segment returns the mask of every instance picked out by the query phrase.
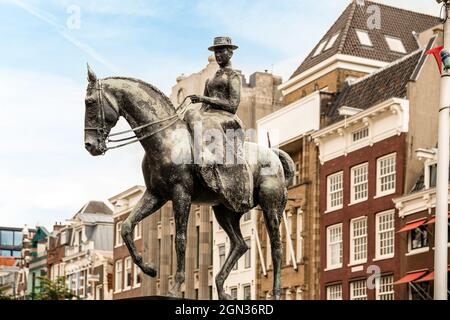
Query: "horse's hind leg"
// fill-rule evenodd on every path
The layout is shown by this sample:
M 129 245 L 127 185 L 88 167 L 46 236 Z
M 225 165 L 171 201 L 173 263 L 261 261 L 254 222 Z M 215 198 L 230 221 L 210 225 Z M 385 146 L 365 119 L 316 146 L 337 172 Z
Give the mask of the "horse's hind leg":
M 159 208 L 166 202 L 153 195 L 147 190 L 143 195 L 127 219 L 123 223 L 121 229 L 121 235 L 131 255 L 132 259 L 137 266 L 139 266 L 144 273 L 152 277 L 155 277 L 157 273 L 153 264 L 149 263 L 144 263 L 141 256 L 137 250 L 134 241 L 133 236 L 133 232 L 136 224 L 159 209 Z
M 175 277 L 175 282 L 173 286 L 169 291 L 169 295 L 175 297 L 179 297 L 181 286 L 185 279 L 185 262 L 186 240 L 187 228 L 189 215 L 191 204 L 191 195 L 182 184 L 175 186 L 172 200 L 175 220 L 176 232 L 175 245 L 177 257 L 177 269 Z
M 282 245 L 280 237 L 280 230 L 279 230 L 281 221 L 282 213 L 285 207 L 287 199 L 287 192 L 284 186 L 272 180 L 268 180 L 260 185 L 259 197 L 260 199 L 260 205 L 263 211 L 266 227 L 269 235 L 272 254 L 273 268 L 274 266 L 273 275 L 273 295 L 275 300 L 279 300 L 281 295 L 281 273 Z
M 233 298 L 224 292 L 223 287 L 224 282 L 227 278 L 233 267 L 239 259 L 248 249 L 248 248 L 242 236 L 239 222 L 242 214 L 234 212 L 222 205 L 212 207 L 217 221 L 227 234 L 230 240 L 230 251 L 224 263 L 216 277 L 216 283 L 219 300 L 230 300 Z

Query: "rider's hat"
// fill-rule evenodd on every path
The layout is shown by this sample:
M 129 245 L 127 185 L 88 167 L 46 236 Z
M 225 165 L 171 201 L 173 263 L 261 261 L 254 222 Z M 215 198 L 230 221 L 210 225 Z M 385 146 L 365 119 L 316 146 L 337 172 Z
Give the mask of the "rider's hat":
M 215 37 L 214 40 L 214 44 L 208 48 L 208 50 L 213 51 L 217 48 L 220 47 L 228 47 L 234 50 L 238 48 L 239 47 L 233 44 L 232 43 L 232 39 L 229 37 Z

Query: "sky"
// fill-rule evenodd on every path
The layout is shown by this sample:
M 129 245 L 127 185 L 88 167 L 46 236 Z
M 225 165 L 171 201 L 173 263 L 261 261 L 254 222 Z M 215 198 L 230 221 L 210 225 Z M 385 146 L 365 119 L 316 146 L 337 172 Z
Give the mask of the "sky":
M 54 222 L 66 222 L 89 200 L 105 200 L 135 185 L 144 185 L 140 169 L 143 151 L 139 145 L 109 151 L 105 156 L 93 158 L 84 148 L 83 133 L 84 122 L 84 100 L 86 88 L 86 63 L 90 64 L 99 77 L 118 76 L 129 76 L 141 79 L 154 85 L 169 95 L 177 76 L 200 71 L 206 65 L 209 53 L 207 49 L 215 36 L 229 35 L 239 47 L 233 58 L 233 67 L 242 71 L 248 77 L 252 72 L 268 70 L 287 80 L 348 4 L 350 0 L 336 0 L 320 3 L 314 0 L 260 0 L 256 1 L 236 0 L 221 1 L 213 0 L 27 0 L 0 0 L 0 226 L 44 226 L 51 229 Z M 438 16 L 440 7 L 432 0 L 379 0 L 379 2 Z M 122 120 L 117 129 L 128 128 Z

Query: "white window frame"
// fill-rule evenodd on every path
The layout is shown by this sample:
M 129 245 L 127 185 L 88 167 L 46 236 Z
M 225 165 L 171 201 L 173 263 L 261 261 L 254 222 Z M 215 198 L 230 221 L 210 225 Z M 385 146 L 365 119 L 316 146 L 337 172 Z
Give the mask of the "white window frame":
M 402 53 L 402 54 L 406 54 L 407 52 L 402 40 L 400 38 L 386 35 L 385 38 L 386 42 L 388 45 L 389 49 L 393 52 Z
M 246 300 L 245 297 L 245 291 L 248 287 L 249 291 L 249 299 L 247 300 L 251 300 L 252 298 L 252 289 L 251 284 L 244 284 L 242 287 L 242 300 Z
M 285 259 L 286 265 L 290 265 L 291 263 L 291 255 L 289 251 L 289 247 L 288 242 L 291 241 L 292 241 L 292 215 L 291 210 L 287 210 L 285 211 L 286 215 L 286 223 L 287 227 L 286 234 L 286 247 L 287 245 L 286 251 L 286 255 Z
M 361 45 L 368 47 L 373 47 L 373 44 L 370 38 L 370 37 L 369 33 L 365 30 L 361 30 L 360 29 L 356 30 L 357 37 Z
M 134 240 L 138 240 L 142 238 L 142 221 L 140 221 L 140 222 L 136 224 L 134 231 Z
M 392 275 L 385 275 L 387 276 L 382 276 L 379 278 L 379 282 L 376 287 L 376 300 L 394 300 L 395 298 L 394 285 L 394 276 Z M 391 290 L 387 290 L 389 285 Z M 385 299 L 386 296 L 389 299 Z
M 294 174 L 291 186 L 295 186 L 299 184 L 300 182 L 300 161 L 298 161 L 294 163 L 295 170 L 294 168 Z
M 437 161 L 431 161 L 427 162 L 426 160 L 425 164 L 424 175 L 424 181 L 425 187 L 426 189 L 435 188 L 436 186 L 436 182 L 438 181 L 435 181 L 435 185 L 433 186 L 431 186 L 431 176 L 432 178 L 431 169 L 434 167 L 436 167 L 435 171 L 436 169 L 437 171 Z M 437 180 L 437 175 L 436 178 Z
M 369 189 L 369 178 L 368 180 L 369 174 L 369 167 L 368 162 L 366 162 L 355 166 L 351 168 L 350 186 L 351 192 L 351 194 L 350 205 L 366 201 L 368 199 Z M 366 167 L 366 171 L 365 176 L 366 174 L 366 179 L 357 183 L 355 183 L 355 175 L 356 171 L 361 169 Z M 356 187 L 366 185 L 366 196 L 358 199 L 355 199 L 357 193 L 355 191 Z
M 130 290 L 133 284 L 133 279 L 132 274 L 133 266 L 132 262 L 131 257 L 126 257 L 124 260 L 124 282 L 123 287 L 124 285 L 123 291 L 128 290 Z M 128 272 L 130 275 L 130 282 L 129 286 L 127 283 L 128 279 Z
M 297 208 L 296 213 L 297 211 L 297 231 L 296 229 L 297 235 L 297 253 L 297 263 L 299 263 L 303 261 L 303 212 L 301 208 Z
M 327 236 L 326 240 L 327 242 L 326 252 L 327 260 L 327 270 L 342 268 L 343 262 L 343 225 L 344 224 L 341 223 L 333 225 L 327 227 L 327 232 L 326 230 Z M 338 263 L 332 264 L 332 253 L 331 246 L 335 246 L 336 244 L 339 248 L 340 262 Z M 340 240 L 339 240 L 332 242 L 330 241 L 331 237 L 331 233 L 333 229 L 340 229 Z
M 375 260 L 379 260 L 386 259 L 394 257 L 395 251 L 395 209 L 382 212 L 376 214 L 375 218 L 376 222 L 376 244 Z M 391 216 L 391 220 L 392 226 L 389 228 L 381 230 L 381 219 L 387 216 Z M 389 253 L 382 254 L 379 252 L 383 249 L 381 242 L 384 241 L 389 241 L 391 239 L 392 243 L 391 248 Z M 383 240 L 382 238 L 382 234 L 385 234 L 386 236 Z M 387 234 L 391 234 L 390 238 L 387 238 Z M 385 224 L 390 223 L 385 221 Z
M 245 253 L 244 256 L 244 269 L 248 269 L 252 267 L 252 256 L 251 258 L 252 245 L 251 238 L 247 238 L 246 237 L 245 242 L 248 247 L 248 249 Z M 248 261 L 248 265 L 247 263 Z
M 359 129 L 352 132 L 351 135 L 351 141 L 352 143 L 356 143 L 367 140 L 368 139 L 370 134 L 369 130 L 370 130 L 368 126 L 360 128 Z M 357 138 L 359 139 L 355 139 L 355 137 Z
M 233 300 L 238 300 L 238 289 L 235 285 L 234 287 L 231 287 L 230 290 L 230 296 L 231 296 Z M 232 293 L 234 292 L 235 294 Z
M 114 292 L 117 293 L 122 292 L 123 284 L 123 260 L 121 259 L 115 261 L 115 268 L 114 287 Z
M 323 51 L 326 51 L 332 48 L 336 42 L 336 41 L 340 34 L 340 32 L 339 32 L 335 34 L 330 38 L 330 39 L 325 47 Z
M 368 250 L 368 237 L 367 216 L 363 216 L 365 217 L 361 217 L 354 219 L 353 218 L 350 222 L 350 265 L 362 264 L 367 262 Z M 363 252 L 365 252 L 365 258 L 355 259 L 355 241 L 357 240 L 364 239 L 365 237 L 365 248 Z M 354 233 L 355 224 L 361 222 L 365 220 L 365 234 L 361 235 L 355 236 Z
M 377 164 L 376 193 L 376 197 L 380 197 L 388 195 L 393 194 L 396 192 L 396 181 L 397 183 L 396 174 L 397 174 L 396 169 L 397 161 L 396 152 L 389 154 L 381 157 L 377 159 Z M 381 162 L 392 157 L 394 158 L 394 171 L 387 174 L 381 174 Z M 393 183 L 395 188 L 382 191 L 381 190 L 381 179 L 382 179 L 391 175 L 393 174 L 394 179 Z
M 325 39 L 325 40 L 321 42 L 315 51 L 313 55 L 313 57 L 315 57 L 319 55 L 321 53 L 322 53 L 324 48 L 327 43 L 327 40 L 329 39 Z
M 226 259 L 226 248 L 225 244 L 220 244 L 219 246 L 218 244 L 219 262 L 219 268 L 223 268 L 222 267 Z M 223 249 L 223 264 L 221 260 L 222 253 L 221 255 L 222 247 Z
M 358 280 L 350 282 L 350 300 L 367 300 L 367 280 Z
M 326 287 L 326 290 L 327 300 L 343 300 L 342 295 L 342 284 L 333 284 L 335 285 L 330 285 Z M 332 292 L 334 288 L 335 290 L 336 291 Z M 336 296 L 337 298 L 337 299 L 334 297 L 332 296 Z
M 123 240 L 121 236 L 121 227 L 123 223 L 123 221 L 118 221 L 115 226 L 116 239 L 115 240 L 115 247 L 119 247 L 123 245 Z
M 327 209 L 326 213 L 329 212 L 341 209 L 343 208 L 343 171 L 340 171 L 335 173 L 328 176 L 327 177 Z M 332 206 L 332 195 L 337 194 L 339 194 L 340 192 L 340 197 L 335 199 L 341 199 L 339 204 Z M 334 181 L 334 183 L 332 183 L 334 179 L 336 179 L 339 175 L 340 177 L 340 187 L 336 187 L 336 189 L 332 190 L 335 186 L 335 185 L 339 186 L 339 184 Z
M 141 286 L 142 280 L 142 273 L 140 268 L 135 264 L 133 264 L 133 288 L 139 288 Z M 141 281 L 139 283 L 137 282 L 138 276 L 139 275 L 140 275 Z

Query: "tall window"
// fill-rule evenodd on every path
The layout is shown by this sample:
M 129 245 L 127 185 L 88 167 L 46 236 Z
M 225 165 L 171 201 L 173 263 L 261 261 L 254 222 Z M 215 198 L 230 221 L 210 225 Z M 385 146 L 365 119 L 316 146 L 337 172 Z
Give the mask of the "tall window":
M 125 289 L 130 289 L 132 285 L 132 262 L 131 257 L 127 257 L 125 260 Z
M 303 212 L 301 208 L 297 208 L 297 255 L 297 259 L 299 263 L 302 259 L 303 257 Z
M 135 264 L 134 263 L 133 278 L 133 287 L 139 287 L 141 284 L 141 269 Z
M 394 214 L 395 214 L 393 210 L 381 213 L 376 215 L 376 259 L 387 258 L 394 256 L 394 239 L 395 235 Z
M 85 295 L 85 275 L 86 271 L 84 270 L 79 272 L 79 293 L 80 297 L 84 297 Z
M 134 231 L 134 240 L 136 240 L 141 239 L 142 235 L 142 221 L 137 224 L 136 225 Z
M 199 268 L 200 262 L 200 226 L 196 226 L 196 262 L 196 268 Z
M 428 247 L 428 232 L 426 227 L 425 226 L 421 226 L 419 227 L 414 229 L 409 232 L 409 250 L 413 250 Z
M 342 208 L 343 200 L 343 172 L 339 172 L 328 176 L 327 181 L 328 190 L 327 195 L 327 209 L 328 211 Z
M 396 175 L 396 153 L 379 158 L 377 161 L 377 196 L 381 196 L 390 194 L 395 193 Z
M 291 236 L 292 232 L 292 213 L 288 209 L 286 212 L 286 222 L 287 226 L 286 235 L 286 265 L 289 265 L 291 262 L 291 256 L 288 245 L 288 241 L 290 241 L 292 240 Z
M 351 202 L 354 203 L 363 201 L 368 198 L 368 163 L 364 163 L 364 164 L 356 166 L 351 169 Z
M 393 275 L 388 275 L 390 276 L 384 276 L 380 277 L 380 284 L 376 289 L 376 300 L 394 300 L 394 279 Z
M 115 264 L 115 291 L 117 292 L 122 290 L 122 283 L 123 267 L 122 260 L 117 260 Z
M 266 233 L 266 261 L 267 269 L 270 269 L 271 265 L 272 267 L 272 262 L 271 249 L 270 238 L 267 232 Z
M 342 224 L 337 224 L 339 225 L 334 225 L 327 228 L 327 268 L 329 269 L 334 268 L 338 268 L 342 267 L 342 256 L 343 252 L 342 235 Z
M 292 186 L 295 186 L 299 184 L 300 182 L 300 162 L 295 162 L 295 169 L 294 176 L 292 182 Z
M 244 222 L 252 220 L 251 219 L 251 211 L 246 212 L 243 216 L 243 220 Z
M 123 244 L 123 241 L 121 235 L 121 231 L 122 221 L 118 221 L 116 224 L 116 242 L 115 242 L 117 247 Z
M 360 280 L 358 281 L 354 281 L 350 283 L 350 299 L 353 300 L 367 300 L 367 281 L 365 280 Z
M 251 241 L 250 239 L 246 239 L 245 242 L 248 248 L 248 249 L 245 254 L 245 263 L 244 267 L 246 268 L 250 268 L 251 266 Z
M 230 289 L 230 294 L 233 300 L 237 300 L 237 289 L 238 288 L 234 287 Z
M 326 288 L 327 296 L 327 300 L 342 300 L 342 284 L 337 284 L 335 285 L 327 286 Z
M 362 218 L 355 219 L 351 221 L 350 239 L 351 243 L 350 252 L 350 260 L 352 264 L 360 263 L 364 263 L 367 259 L 367 216 Z
M 221 269 L 224 264 L 225 260 L 225 245 L 219 245 L 219 264 Z
M 251 300 L 251 286 L 248 284 L 243 286 L 243 300 Z

